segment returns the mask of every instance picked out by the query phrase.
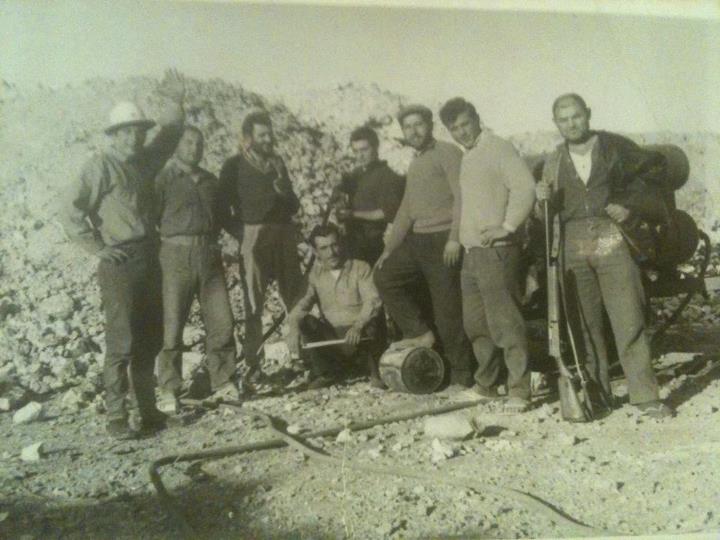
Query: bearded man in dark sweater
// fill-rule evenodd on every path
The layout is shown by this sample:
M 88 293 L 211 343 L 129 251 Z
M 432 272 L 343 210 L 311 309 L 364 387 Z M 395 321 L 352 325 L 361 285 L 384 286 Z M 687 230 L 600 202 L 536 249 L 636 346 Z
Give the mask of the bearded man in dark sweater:
M 244 141 L 238 153 L 225 162 L 220 173 L 221 194 L 226 206 L 224 212 L 224 227 L 240 242 L 241 268 L 244 296 L 245 330 L 245 357 L 253 372 L 258 366 L 257 352 L 262 340 L 262 314 L 266 289 L 272 279 L 277 281 L 281 298 L 288 312 L 302 293 L 303 281 L 297 249 L 298 231 L 291 219 L 299 208 L 299 200 L 294 192 L 283 160 L 275 151 L 275 138 L 269 113 L 263 111 L 253 111 L 243 120 L 242 131 Z

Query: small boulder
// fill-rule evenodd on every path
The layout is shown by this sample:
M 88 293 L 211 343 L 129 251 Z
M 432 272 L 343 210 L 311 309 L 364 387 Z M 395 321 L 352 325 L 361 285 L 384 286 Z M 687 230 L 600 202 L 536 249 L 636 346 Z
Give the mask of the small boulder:
M 450 414 L 446 415 L 428 417 L 424 423 L 424 432 L 427 437 L 433 439 L 463 440 L 475 433 L 475 428 L 469 419 L 460 414 Z
M 438 463 L 453 457 L 456 455 L 456 450 L 453 448 L 440 442 L 440 440 L 436 438 L 437 439 L 433 439 L 431 446 L 431 461 L 434 465 Z
M 35 401 L 29 403 L 14 413 L 13 422 L 15 424 L 23 424 L 35 421 L 41 418 L 43 413 L 43 405 Z
M 22 461 L 27 462 L 37 462 L 42 458 L 44 453 L 43 448 L 43 442 L 39 442 L 28 446 L 22 449 L 20 457 Z

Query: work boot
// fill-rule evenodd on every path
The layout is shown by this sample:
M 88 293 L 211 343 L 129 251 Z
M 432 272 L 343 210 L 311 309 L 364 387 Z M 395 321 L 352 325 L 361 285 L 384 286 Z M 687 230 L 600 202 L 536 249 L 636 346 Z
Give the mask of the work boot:
M 322 375 L 317 377 L 310 381 L 307 387 L 308 390 L 313 390 L 318 389 L 325 388 L 332 385 L 334 381 L 332 378 Z
M 659 400 L 655 400 L 643 403 L 634 405 L 640 412 L 642 416 L 644 416 L 655 419 L 663 419 L 672 417 L 675 415 L 675 411 L 670 407 L 666 405 Z
M 139 433 L 131 428 L 127 419 L 123 418 L 109 420 L 106 425 L 106 432 L 113 438 L 119 440 L 133 440 L 139 438 Z

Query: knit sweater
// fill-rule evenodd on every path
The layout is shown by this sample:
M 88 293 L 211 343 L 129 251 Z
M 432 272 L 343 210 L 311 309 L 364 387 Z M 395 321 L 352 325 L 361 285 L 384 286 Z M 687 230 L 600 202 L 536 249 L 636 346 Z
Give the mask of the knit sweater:
M 449 239 L 457 241 L 460 212 L 459 174 L 462 152 L 457 146 L 443 141 L 432 141 L 428 147 L 416 155 L 408 169 L 405 192 L 394 222 L 392 232 L 385 247 L 389 253 L 397 248 L 411 230 L 415 233 L 430 233 L 450 230 Z
M 461 214 L 459 230 L 460 243 L 467 248 L 481 246 L 480 237 L 484 228 L 503 226 L 509 232 L 513 232 L 522 225 L 533 210 L 535 199 L 535 182 L 525 162 L 520 156 L 511 143 L 484 129 L 475 144 L 463 157 L 460 172 Z

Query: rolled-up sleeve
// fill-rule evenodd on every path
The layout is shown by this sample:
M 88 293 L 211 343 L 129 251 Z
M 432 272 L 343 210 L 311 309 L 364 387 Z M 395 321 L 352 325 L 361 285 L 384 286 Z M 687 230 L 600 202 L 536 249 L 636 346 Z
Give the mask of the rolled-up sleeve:
M 362 308 L 354 324 L 364 326 L 374 318 L 378 314 L 382 304 L 379 294 L 372 278 L 372 270 L 370 266 L 363 261 L 355 261 L 358 288 L 362 302 Z
M 69 187 L 63 200 L 60 215 L 60 220 L 63 227 L 70 240 L 79 245 L 89 253 L 94 254 L 105 247 L 99 232 L 93 224 L 93 219 L 97 214 L 104 187 L 108 180 L 108 172 L 99 156 L 95 156 L 86 163 L 78 179 Z

